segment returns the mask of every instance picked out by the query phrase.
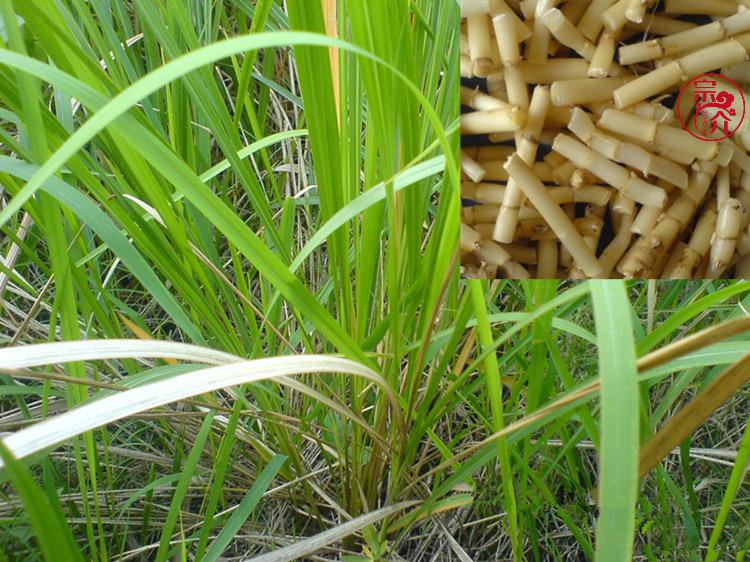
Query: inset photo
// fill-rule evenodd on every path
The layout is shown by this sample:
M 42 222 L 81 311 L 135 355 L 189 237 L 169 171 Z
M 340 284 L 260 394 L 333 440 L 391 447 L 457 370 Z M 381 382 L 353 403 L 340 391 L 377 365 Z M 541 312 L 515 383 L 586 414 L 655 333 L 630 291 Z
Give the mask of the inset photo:
M 0 562 L 416 561 L 433 558 L 454 544 L 474 496 L 461 490 L 473 475 L 455 475 L 463 461 L 445 462 L 473 443 L 478 434 L 470 425 L 449 427 L 463 393 L 454 361 L 468 318 L 459 300 L 458 246 L 460 201 L 459 122 L 460 9 L 458 0 L 0 0 Z
M 750 12 L 742 2 L 663 0 L 600 0 L 584 1 L 524 0 L 461 0 L 461 269 L 463 277 L 524 279 L 649 278 L 665 279 L 742 278 L 750 276 L 750 127 L 747 116 L 747 93 L 750 88 Z

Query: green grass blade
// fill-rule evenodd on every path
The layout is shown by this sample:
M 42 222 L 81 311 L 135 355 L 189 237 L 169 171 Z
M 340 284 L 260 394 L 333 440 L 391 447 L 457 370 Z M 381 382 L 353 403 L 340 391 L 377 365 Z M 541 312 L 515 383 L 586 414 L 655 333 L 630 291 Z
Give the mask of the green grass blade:
M 170 549 L 170 541 L 188 491 L 189 486 L 193 478 L 210 432 L 214 416 L 211 411 L 204 420 L 196 437 L 189 455 L 181 471 L 181 475 L 176 487 L 162 532 L 160 544 L 155 558 L 156 562 L 163 562 L 167 559 Z
M 281 468 L 288 458 L 282 455 L 275 455 L 263 470 L 231 516 L 217 537 L 210 545 L 203 560 L 205 562 L 214 562 L 218 559 L 247 519 L 251 514 Z
M 624 282 L 618 281 L 592 281 L 590 285 L 598 345 L 599 371 L 602 382 L 601 391 L 601 411 L 600 489 L 599 494 L 600 514 L 597 526 L 596 562 L 632 562 L 636 504 L 638 492 L 639 414 L 639 399 L 631 306 L 628 300 Z
M 4 464 L 4 469 L 8 474 L 23 503 L 38 542 L 41 553 L 47 562 L 55 562 L 62 560 L 73 562 L 83 562 L 84 558 L 82 553 L 75 541 L 62 513 L 54 509 L 52 502 L 47 498 L 43 490 L 35 483 L 29 470 L 19 461 L 12 454 L 2 441 L 0 441 L 0 455 Z
M 728 518 L 741 484 L 745 476 L 747 464 L 750 459 L 750 422 L 746 424 L 742 440 L 738 449 L 738 453 L 734 463 L 730 477 L 708 544 L 708 550 L 705 559 L 706 562 L 717 562 L 723 551 L 719 548 L 720 541 Z
M 504 439 L 499 439 L 496 444 L 504 491 L 503 497 L 504 505 L 508 518 L 509 531 L 513 545 L 514 559 L 521 560 L 521 544 L 518 532 L 517 503 L 508 448 Z M 494 423 L 493 432 L 500 432 L 505 426 L 504 418 L 501 379 L 496 354 L 490 353 L 485 356 L 484 363 L 485 378 L 492 416 Z M 492 347 L 493 340 L 485 300 L 485 293 L 482 281 L 472 280 L 467 283 L 471 293 L 477 322 L 477 332 L 482 351 Z

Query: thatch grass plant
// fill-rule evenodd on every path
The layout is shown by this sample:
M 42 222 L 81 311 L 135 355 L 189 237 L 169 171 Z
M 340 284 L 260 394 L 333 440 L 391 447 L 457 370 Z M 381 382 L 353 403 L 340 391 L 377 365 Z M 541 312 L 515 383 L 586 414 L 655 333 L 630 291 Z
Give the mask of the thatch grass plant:
M 724 558 L 747 547 L 741 508 L 748 502 L 741 483 L 750 440 L 740 435 L 748 416 L 743 376 L 720 375 L 750 350 L 742 318 L 750 305 L 749 283 L 604 284 L 510 283 L 460 285 L 458 274 L 458 3 L 279 0 L 177 1 L 0 1 L 4 35 L 0 32 L 0 186 L 0 432 L 0 559 L 93 560 L 343 559 L 348 560 L 599 560 Z M 702 387 L 721 399 L 674 433 L 669 428 Z M 639 480 L 647 459 L 657 466 Z
M 216 3 L 160 1 L 72 2 L 3 2 L 0 95 L 1 138 L 0 285 L 2 344 L 87 340 L 83 348 L 96 355 L 60 364 L 60 356 L 43 366 L 4 377 L 4 429 L 13 430 L 66 409 L 93 421 L 83 408 L 110 400 L 109 415 L 128 419 L 67 441 L 62 459 L 41 461 L 43 485 L 58 520 L 66 521 L 86 559 L 169 558 L 187 549 L 194 557 L 268 550 L 354 520 L 369 528 L 382 517 L 391 520 L 410 504 L 401 502 L 422 439 L 402 415 L 425 396 L 418 380 L 435 358 L 431 334 L 450 325 L 438 312 L 443 301 L 456 299 L 456 276 L 451 249 L 456 245 L 458 196 L 455 139 L 458 78 L 452 74 L 459 5 L 423 1 L 378 3 L 332 2 L 260 0 Z M 312 374 L 315 353 L 325 361 L 346 362 L 378 379 L 346 380 L 338 366 L 332 375 L 288 379 L 290 387 L 271 383 L 234 386 L 221 371 L 213 379 L 233 389 L 192 397 L 198 387 L 178 377 L 202 377 L 194 357 L 174 356 L 164 341 L 196 344 L 235 361 L 276 360 Z M 117 392 L 149 391 L 156 380 L 192 398 L 178 406 L 139 407 L 127 413 Z M 14 557 L 37 552 L 32 519 L 24 519 L 0 540 Z M 133 341 L 124 357 L 115 353 L 121 338 L 156 339 L 157 355 L 146 353 Z M 35 498 L 27 478 L 8 461 L 19 498 Z M 270 517 L 266 539 L 243 538 L 240 530 Z M 237 383 L 272 372 L 248 362 Z M 387 527 L 366 534 L 376 551 L 391 533 Z M 275 481 L 275 499 L 257 502 Z M 71 423 L 66 434 L 80 433 L 81 426 Z M 202 524 L 187 513 L 195 507 Z

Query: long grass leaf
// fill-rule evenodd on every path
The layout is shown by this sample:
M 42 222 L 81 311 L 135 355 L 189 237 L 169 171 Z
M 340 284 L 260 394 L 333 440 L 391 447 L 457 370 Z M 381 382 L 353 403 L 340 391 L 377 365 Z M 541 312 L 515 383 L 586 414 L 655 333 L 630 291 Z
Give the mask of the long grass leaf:
M 738 448 L 737 455 L 717 517 L 708 542 L 707 553 L 705 559 L 706 562 L 717 562 L 721 554 L 721 550 L 719 546 L 722 535 L 737 494 L 741 484 L 746 474 L 747 465 L 750 458 L 750 421 L 746 425 L 743 436 Z
M 52 418 L 44 420 L 4 438 L 4 442 L 14 455 L 21 458 L 60 444 L 77 435 L 104 425 L 156 407 L 223 388 L 263 380 L 276 379 L 282 382 L 284 377 L 295 374 L 332 372 L 360 376 L 378 384 L 384 390 L 398 422 L 398 403 L 382 377 L 367 367 L 346 359 L 317 355 L 304 355 L 257 359 L 202 369 L 137 387 L 118 394 L 110 395 Z M 0 352 L 0 369 L 15 369 L 39 363 L 26 353 L 27 361 L 16 360 L 4 362 L 4 352 Z M 174 356 L 166 347 L 162 349 L 152 348 L 159 357 Z M 132 345 L 152 344 L 156 342 L 138 341 Z M 54 346 L 59 344 L 42 344 L 38 347 Z M 91 342 L 80 342 L 82 348 Z M 76 349 L 70 344 L 64 344 L 70 349 Z M 133 356 L 128 351 L 122 351 L 127 356 Z M 102 352 L 103 357 L 112 356 Z
M 282 455 L 275 455 L 257 478 L 216 538 L 209 547 L 203 559 L 204 562 L 214 562 L 218 559 L 251 514 L 281 468 L 288 458 Z
M 244 358 L 212 349 L 189 344 L 157 340 L 107 339 L 109 340 L 96 340 L 48 343 L 0 348 L 0 369 L 8 370 L 35 367 L 46 365 L 79 361 L 102 360 L 118 358 L 150 358 L 167 357 L 195 362 L 220 365 L 243 361 Z
M 71 531 L 61 513 L 56 510 L 43 491 L 34 481 L 28 469 L 20 462 L 16 458 L 11 451 L 4 443 L 0 442 L 0 457 L 10 478 L 24 505 L 41 552 L 47 562 L 55 562 L 59 560 L 68 560 L 72 562 L 83 562 L 84 558 L 82 553 L 75 541 Z
M 498 460 L 502 476 L 504 507 L 508 517 L 508 525 L 510 536 L 513 546 L 514 559 L 521 560 L 521 544 L 519 535 L 517 501 L 513 475 L 507 443 L 502 439 L 498 439 L 496 443 L 498 451 Z M 494 432 L 502 431 L 505 425 L 501 378 L 496 353 L 486 354 L 484 362 L 484 373 L 493 421 Z M 467 288 L 471 293 L 476 317 L 477 329 L 481 352 L 491 347 L 493 342 L 489 319 L 485 301 L 486 297 L 482 282 L 478 280 L 471 280 Z
M 214 418 L 214 414 L 210 412 L 204 420 L 195 438 L 190 453 L 181 469 L 179 478 L 161 533 L 161 538 L 155 558 L 156 562 L 164 562 L 169 554 L 170 540 L 188 491 L 189 486 L 192 481 L 206 442 L 209 436 Z
M 333 543 L 341 540 L 354 533 L 383 519 L 419 503 L 415 501 L 407 501 L 373 511 L 353 519 L 310 538 L 266 554 L 250 559 L 246 562 L 289 562 L 302 559 Z
M 638 493 L 639 399 L 631 309 L 623 281 L 591 281 L 591 292 L 598 345 L 599 371 L 601 379 L 601 445 L 599 466 L 600 482 L 600 515 L 597 525 L 596 562 L 628 562 L 632 560 L 637 498 Z

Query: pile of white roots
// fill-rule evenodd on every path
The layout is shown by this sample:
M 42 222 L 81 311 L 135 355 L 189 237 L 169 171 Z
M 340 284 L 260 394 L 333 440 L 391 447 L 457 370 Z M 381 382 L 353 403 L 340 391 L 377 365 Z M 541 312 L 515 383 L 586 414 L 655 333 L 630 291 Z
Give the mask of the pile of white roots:
M 462 200 L 461 253 L 462 275 L 475 278 L 695 278 L 750 277 L 750 115 L 726 139 L 718 129 L 711 141 L 693 134 L 696 96 L 685 92 L 672 109 L 660 102 L 674 98 L 693 78 L 716 71 L 732 79 L 742 91 L 750 81 L 750 0 L 665 0 L 657 6 L 653 0 L 461 0 Z

